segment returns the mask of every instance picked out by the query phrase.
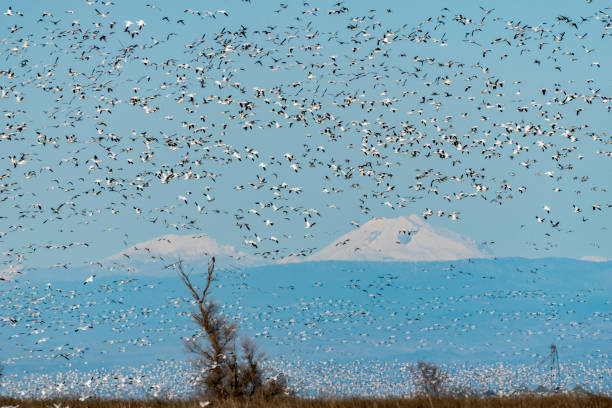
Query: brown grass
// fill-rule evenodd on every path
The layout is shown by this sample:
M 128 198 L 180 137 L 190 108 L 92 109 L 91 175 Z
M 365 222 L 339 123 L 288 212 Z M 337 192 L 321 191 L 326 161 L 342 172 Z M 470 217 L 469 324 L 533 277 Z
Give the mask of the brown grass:
M 368 407 L 385 408 L 397 407 L 418 408 L 565 408 L 607 408 L 612 407 L 612 398 L 600 395 L 556 395 L 550 396 L 489 397 L 485 398 L 457 398 L 453 397 L 433 398 L 365 398 L 319 399 L 283 398 L 271 401 L 259 400 L 231 400 L 215 402 L 209 407 L 222 408 L 352 408 L 364 408 Z M 157 399 L 141 400 L 94 399 L 83 401 L 75 399 L 50 399 L 46 400 L 30 399 L 0 398 L 0 407 L 9 405 L 24 408 L 51 408 L 60 406 L 74 408 L 200 408 L 200 401 L 194 400 L 176 400 L 170 401 Z

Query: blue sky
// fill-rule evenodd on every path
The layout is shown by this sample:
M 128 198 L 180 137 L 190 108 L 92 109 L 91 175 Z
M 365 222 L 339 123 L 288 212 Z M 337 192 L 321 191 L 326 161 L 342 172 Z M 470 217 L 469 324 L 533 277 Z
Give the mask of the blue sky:
M 206 233 L 221 243 L 254 253 L 272 251 L 274 257 L 320 248 L 373 217 L 394 217 L 433 210 L 428 222 L 472 237 L 498 256 L 612 257 L 609 210 L 610 138 L 607 130 L 610 61 L 605 2 L 494 2 L 462 4 L 451 2 L 399 3 L 372 11 L 372 2 L 347 2 L 348 13 L 327 14 L 340 8 L 333 2 L 288 3 L 286 8 L 271 2 L 189 2 L 177 9 L 170 2 L 62 2 L 60 8 L 34 1 L 2 5 L 4 28 L 0 56 L 4 61 L 2 109 L 6 125 L 0 144 L 0 212 L 0 262 L 4 265 L 38 266 L 99 260 L 134 244 L 170 233 Z M 403 142 L 393 138 L 404 126 L 412 130 Z M 179 176 L 165 184 L 160 180 L 171 171 Z M 124 30 L 126 20 L 132 21 L 133 37 Z M 12 134 L 22 122 L 28 125 L 22 133 Z M 316 225 L 306 230 L 304 217 Z M 256 250 L 244 240 L 259 242 Z M 525 131 L 540 126 L 541 134 Z M 467 148 L 459 152 L 452 140 Z M 440 159 L 439 148 L 451 157 Z M 267 90 L 258 97 L 254 88 Z M 138 19 L 147 24 L 137 30 Z M 458 212 L 458 221 L 447 217 Z M 245 109 L 239 101 L 254 105 Z

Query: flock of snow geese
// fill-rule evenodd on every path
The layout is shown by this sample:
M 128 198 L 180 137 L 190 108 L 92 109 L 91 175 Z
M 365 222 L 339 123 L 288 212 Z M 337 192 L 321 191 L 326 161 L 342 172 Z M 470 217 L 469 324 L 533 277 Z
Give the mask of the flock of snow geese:
M 513 390 L 524 383 L 546 385 L 547 367 L 534 368 L 552 341 L 560 345 L 563 367 L 562 382 L 565 389 L 580 384 L 596 392 L 609 392 L 612 372 L 609 362 L 610 300 L 606 297 L 605 270 L 592 263 L 562 260 L 562 267 L 548 261 L 524 260 L 515 271 L 492 260 L 456 261 L 448 268 L 436 270 L 432 263 L 355 268 L 345 264 L 311 266 L 292 273 L 292 264 L 259 270 L 269 278 L 263 282 L 256 271 L 246 269 L 244 277 L 232 271 L 223 271 L 214 292 L 225 313 L 232 316 L 243 332 L 254 338 L 271 358 L 269 367 L 288 376 L 295 389 L 305 395 L 329 392 L 346 394 L 381 395 L 407 393 L 413 388 L 405 365 L 420 358 L 443 360 L 458 385 L 472 384 L 483 390 Z M 180 281 L 174 277 L 98 278 L 94 287 L 77 281 L 47 283 L 43 280 L 13 283 L 3 294 L 5 300 L 0 307 L 6 375 L 0 383 L 3 393 L 25 396 L 48 395 L 162 396 L 161 391 L 184 396 L 193 374 L 180 341 L 196 335 L 188 312 L 193 305 Z M 586 284 L 573 272 L 580 267 L 600 282 L 600 287 Z M 495 361 L 503 361 L 505 365 L 491 365 Z
M 193 378 L 186 364 L 172 361 L 137 367 L 124 367 L 113 370 L 94 370 L 84 373 L 76 370 L 55 374 L 33 374 L 19 381 L 11 381 L 9 385 L 13 395 L 26 398 L 42 395 L 52 397 L 61 393 L 76 396 L 82 401 L 91 398 L 92 390 L 99 390 L 102 396 L 121 398 L 142 398 L 143 396 L 180 399 L 191 392 Z M 303 390 L 305 396 L 340 395 L 361 396 L 405 396 L 413 391 L 413 384 L 408 373 L 408 365 L 404 363 L 374 362 L 357 360 L 350 363 L 341 363 L 330 361 L 317 365 L 304 361 L 277 366 L 291 377 L 301 379 L 297 384 Z M 504 396 L 510 395 L 526 383 L 517 382 L 517 368 L 504 365 L 484 365 L 479 367 L 451 367 L 453 386 L 465 388 L 476 387 Z M 571 370 L 577 375 L 588 373 L 588 383 L 599 384 L 602 375 L 609 375 L 609 370 L 603 367 L 595 369 L 579 363 L 571 365 Z M 548 380 L 548 373 L 540 373 L 535 380 L 538 384 L 546 384 Z M 338 371 L 354 374 L 345 381 L 340 381 Z M 518 369 L 519 376 L 529 373 L 531 367 L 523 366 Z M 586 386 L 581 389 L 598 392 L 600 388 Z
M 460 222 L 469 211 L 495 214 L 519 200 L 538 203 L 538 212 L 520 218 L 519 223 L 533 228 L 534 249 L 554 249 L 556 239 L 581 225 L 604 223 L 612 204 L 608 188 L 612 138 L 605 130 L 612 103 L 606 72 L 612 61 L 605 51 L 612 40 L 612 7 L 600 8 L 590 2 L 575 7 L 579 15 L 559 15 L 542 22 L 520 21 L 481 7 L 466 11 L 442 8 L 418 21 L 405 21 L 396 10 L 363 8 L 344 1 L 281 3 L 260 19 L 251 18 L 270 4 L 247 0 L 224 9 L 174 9 L 164 4 L 129 5 L 103 0 L 75 1 L 72 9 L 38 10 L 19 2 L 0 14 L 5 31 L 0 35 L 0 96 L 4 125 L 0 132 L 0 270 L 23 271 L 22 267 L 51 258 L 61 270 L 77 267 L 76 258 L 93 269 L 79 281 L 80 290 L 95 290 L 103 304 L 120 304 L 125 300 L 110 293 L 135 283 L 125 279 L 100 286 L 97 257 L 109 240 L 128 244 L 134 230 L 184 232 L 207 230 L 211 225 L 238 241 L 252 254 L 272 260 L 310 255 L 320 244 L 321 235 L 341 225 L 357 227 L 372 216 L 397 212 Z M 116 331 L 133 328 L 153 310 L 118 307 L 91 320 L 75 299 L 65 313 L 75 318 L 69 334 L 86 335 L 100 323 L 117 324 Z M 3 316 L 2 327 L 19 327 L 13 336 L 36 336 L 36 351 L 55 341 L 43 331 L 64 331 L 48 325 L 33 310 L 24 330 L 18 320 Z M 14 290 L 33 299 L 30 306 L 19 305 L 19 297 L 12 298 L 8 314 L 62 297 L 69 305 L 79 290 L 59 291 L 25 285 Z M 54 343 L 49 359 L 72 361 L 87 352 L 86 347 Z M 254 317 L 274 329 L 287 331 L 291 320 L 271 319 L 264 306 Z M 458 301 L 454 296 L 423 303 L 420 307 L 445 310 Z M 377 292 L 365 293 L 387 313 L 387 304 Z M 147 346 L 154 340 L 140 335 L 129 344 Z M 318 308 L 320 301 L 309 299 L 295 307 Z M 340 311 L 352 305 L 335 303 L 325 306 Z M 392 333 L 379 347 L 394 343 Z M 299 341 L 303 331 L 288 330 Z M 367 319 L 367 311 L 360 310 L 357 319 Z M 354 281 L 349 288 L 367 291 Z M 317 337 L 315 321 L 308 334 Z M 324 324 L 330 315 L 320 311 Z M 266 339 L 268 330 L 256 333 Z
M 484 8 L 461 12 L 444 8 L 421 21 L 397 23 L 398 17 L 392 9 L 351 10 L 346 2 L 318 5 L 307 3 L 283 4 L 269 12 L 270 24 L 248 19 L 261 5 L 243 1 L 233 10 L 173 10 L 152 3 L 142 7 L 138 18 L 111 1 L 90 0 L 67 10 L 18 10 L 16 5 L 4 11 L 3 65 L 0 88 L 5 124 L 0 134 L 0 185 L 2 265 L 17 267 L 43 255 L 65 268 L 97 252 L 106 232 L 112 242 L 130 241 L 130 228 L 181 231 L 217 229 L 252 252 L 269 259 L 307 255 L 320 245 L 313 242 L 321 230 L 340 222 L 356 226 L 375 215 L 402 211 L 459 221 L 470 207 L 483 214 L 502 205 L 518 198 L 538 202 L 538 214 L 523 215 L 519 224 L 540 228 L 532 245 L 542 249 L 552 248 L 559 233 L 571 233 L 576 221 L 600 223 L 599 213 L 612 207 L 603 170 L 612 156 L 604 121 L 612 106 L 603 74 L 609 56 L 602 52 L 612 37 L 610 11 L 588 3 L 576 8 L 580 16 L 559 15 L 538 23 L 508 19 Z

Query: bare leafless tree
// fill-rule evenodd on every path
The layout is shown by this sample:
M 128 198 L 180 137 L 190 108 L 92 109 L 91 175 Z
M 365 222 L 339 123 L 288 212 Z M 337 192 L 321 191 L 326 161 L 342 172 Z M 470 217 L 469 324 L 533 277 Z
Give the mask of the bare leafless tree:
M 277 376 L 266 380 L 262 364 L 266 357 L 263 352 L 259 352 L 254 342 L 248 338 L 243 339 L 238 353 L 236 346 L 238 325 L 230 321 L 221 313 L 219 304 L 211 299 L 210 288 L 214 278 L 215 259 L 213 257 L 208 266 L 205 288 L 200 291 L 193 285 L 189 274 L 184 271 L 182 262 L 177 263 L 177 271 L 184 284 L 189 290 L 196 304 L 196 308 L 191 315 L 194 321 L 202 331 L 197 336 L 184 342 L 188 351 L 194 355 L 193 363 L 202 375 L 197 380 L 205 396 L 212 399 L 243 398 L 261 397 L 266 398 L 284 395 L 287 390 L 286 382 L 282 376 Z

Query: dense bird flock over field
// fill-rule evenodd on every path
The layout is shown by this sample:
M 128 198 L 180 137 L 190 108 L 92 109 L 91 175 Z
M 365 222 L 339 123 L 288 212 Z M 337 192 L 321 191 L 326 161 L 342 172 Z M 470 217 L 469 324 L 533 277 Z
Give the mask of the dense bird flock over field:
M 279 354 L 269 364 L 288 375 L 306 396 L 319 393 L 402 394 L 408 388 L 401 358 L 453 355 L 451 365 L 470 356 L 487 356 L 481 368 L 449 366 L 457 382 L 508 393 L 522 383 L 522 374 L 552 341 L 567 343 L 567 382 L 599 391 L 610 391 L 609 355 L 604 346 L 610 338 L 609 264 L 553 262 L 561 275 L 524 260 L 475 269 L 471 262 L 395 266 L 380 274 L 376 266 L 329 264 L 329 269 L 270 269 L 271 281 L 242 268 L 260 263 L 299 261 L 314 255 L 330 241 L 374 218 L 413 214 L 436 225 L 459 225 L 481 237 L 479 245 L 461 241 L 475 254 L 582 257 L 603 262 L 610 256 L 610 168 L 612 136 L 607 128 L 612 102 L 609 78 L 612 7 L 589 1 L 568 7 L 568 13 L 553 15 L 533 6 L 533 16 L 462 4 L 377 7 L 369 2 L 302 1 L 276 4 L 252 0 L 218 6 L 196 2 L 177 8 L 167 4 L 89 0 L 54 3 L 15 2 L 2 11 L 0 86 L 0 258 L 1 322 L 6 366 L 22 370 L 3 377 L 3 389 L 14 395 L 96 394 L 180 395 L 189 384 L 190 369 L 178 362 L 181 338 L 191 335 L 184 321 L 190 303 L 185 294 L 160 294 L 160 288 L 176 289 L 167 277 L 175 260 L 163 247 L 212 235 L 230 246 L 213 247 L 228 254 L 228 271 L 217 288 L 227 310 L 244 329 Z M 345 239 L 334 243 L 345 259 L 375 260 Z M 400 253 L 415 231 L 398 228 L 388 244 Z M 159 281 L 135 275 L 168 264 Z M 117 369 L 127 350 L 140 367 Z M 145 360 L 152 350 L 165 356 L 155 367 Z M 490 365 L 494 359 L 514 359 L 512 367 Z M 568 264 L 590 274 L 571 273 Z M 354 360 L 362 352 L 372 360 Z M 184 235 L 171 243 L 168 234 Z M 38 369 L 45 376 L 27 377 Z M 68 369 L 58 375 L 51 366 Z M 341 361 L 329 362 L 335 352 Z

